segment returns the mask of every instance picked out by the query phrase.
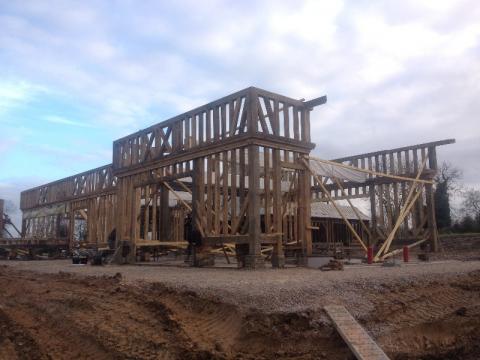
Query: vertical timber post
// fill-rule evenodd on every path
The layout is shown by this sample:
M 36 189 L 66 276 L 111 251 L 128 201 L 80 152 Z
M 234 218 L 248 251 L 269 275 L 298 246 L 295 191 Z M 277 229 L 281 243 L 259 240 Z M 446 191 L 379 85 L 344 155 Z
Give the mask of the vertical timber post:
M 426 192 L 426 199 L 428 222 L 429 234 L 430 250 L 436 253 L 439 249 L 438 234 L 435 213 L 435 206 L 433 188 L 432 184 L 425 184 Z M 436 148 L 433 146 L 428 149 L 429 165 L 430 169 L 437 171 Z
M 273 169 L 273 179 L 274 183 L 273 188 L 274 194 L 273 205 L 274 221 L 274 225 L 275 233 L 278 234 L 282 233 L 282 205 L 281 174 L 280 149 L 273 149 L 272 157 Z M 276 244 L 274 246 L 272 254 L 272 266 L 278 268 L 283 268 L 285 265 L 285 256 L 283 246 L 283 236 L 278 236 Z
M 304 169 L 299 171 L 299 178 L 298 182 L 299 186 L 298 223 L 298 235 L 302 245 L 302 254 L 300 264 L 307 265 L 307 257 L 312 255 L 312 237 L 311 214 L 311 183 L 312 175 L 308 167 L 304 167 Z M 304 108 L 301 112 L 301 122 L 302 126 L 301 131 L 301 141 L 308 145 L 310 142 L 310 108 Z M 305 154 L 300 154 L 301 156 Z
M 306 265 L 307 261 L 307 256 L 310 256 L 312 253 L 311 226 L 310 189 L 310 179 L 311 173 L 307 170 L 299 170 L 299 193 L 298 216 L 298 234 L 302 247 L 302 253 L 299 259 L 299 265 Z
M 305 176 L 304 193 L 304 198 L 303 200 L 305 208 L 305 236 L 304 241 L 305 239 L 306 256 L 311 256 L 313 251 L 312 244 L 312 235 L 311 212 L 311 180 L 312 176 L 310 171 L 307 169 L 305 169 L 304 178 Z
M 169 196 L 169 190 L 163 183 L 160 186 L 160 237 L 161 241 L 170 241 L 170 219 Z
M 203 217 L 206 212 L 205 205 L 203 199 L 205 188 L 205 183 L 204 176 L 205 172 L 204 163 L 204 158 L 195 158 L 193 162 L 192 189 L 192 221 L 191 226 L 197 229 L 201 234 L 205 234 L 203 227 L 204 221 Z M 212 265 L 214 264 L 214 257 L 209 259 L 210 248 L 207 244 L 203 243 L 201 245 L 190 248 L 189 260 L 191 265 L 195 266 Z
M 261 232 L 260 221 L 260 197 L 259 193 L 260 179 L 259 146 L 251 144 L 247 147 L 248 155 L 248 195 L 249 201 L 247 219 L 248 217 L 248 231 L 249 235 L 248 240 L 249 250 L 248 254 L 245 258 L 245 268 L 264 268 L 264 261 L 261 255 L 261 243 L 260 236 Z M 257 134 L 258 118 L 258 102 L 256 89 L 252 87 L 249 90 L 247 99 L 248 109 L 247 115 L 248 131 L 251 136 Z
M 4 237 L 3 236 L 4 228 L 4 200 L 2 199 L 0 199 L 0 238 Z
M 121 251 L 115 253 L 114 261 L 118 263 L 123 263 L 124 261 L 133 262 L 136 258 L 135 254 L 136 250 L 135 245 L 135 237 L 134 235 L 136 219 L 134 219 L 135 214 L 134 207 L 134 191 L 132 178 L 130 175 L 125 177 L 118 177 L 117 182 L 117 196 L 115 216 L 116 240 L 116 248 Z M 123 259 L 121 246 L 130 246 L 130 252 L 126 259 Z
M 368 238 L 368 242 L 367 245 L 370 246 L 374 246 L 376 242 L 377 234 L 377 215 L 376 211 L 375 190 L 375 185 L 371 184 L 370 186 L 369 184 L 370 207 L 371 211 L 371 229 L 372 239 Z
M 260 210 L 259 183 L 259 147 L 256 145 L 250 145 L 248 148 L 248 195 L 249 199 L 248 214 L 248 220 L 249 238 L 248 242 L 249 246 L 249 252 L 245 259 L 245 267 L 250 268 L 260 268 L 264 267 L 264 261 L 261 255 L 261 248 L 260 235 L 261 231 L 260 222 L 260 215 L 259 208 Z
M 74 241 L 75 221 L 75 213 L 74 211 L 72 202 L 71 202 L 69 203 L 68 204 L 69 226 L 68 235 L 68 250 L 71 254 Z

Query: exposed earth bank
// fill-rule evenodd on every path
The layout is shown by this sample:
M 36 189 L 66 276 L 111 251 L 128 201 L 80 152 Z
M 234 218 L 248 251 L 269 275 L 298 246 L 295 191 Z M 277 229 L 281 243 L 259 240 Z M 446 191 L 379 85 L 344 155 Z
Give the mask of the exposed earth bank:
M 242 359 L 349 359 L 353 356 L 320 308 L 293 312 L 269 312 L 241 307 L 222 301 L 220 297 L 199 295 L 195 292 L 169 288 L 159 283 L 125 283 L 121 275 L 94 277 L 67 273 L 49 274 L 17 270 L 0 264 L 0 359 Z M 416 280 L 401 286 L 385 283 L 381 286 L 365 287 L 360 295 L 373 306 L 357 318 L 392 359 L 478 359 L 480 352 L 480 270 L 464 274 L 441 276 L 427 282 Z M 351 313 L 358 313 L 347 305 Z

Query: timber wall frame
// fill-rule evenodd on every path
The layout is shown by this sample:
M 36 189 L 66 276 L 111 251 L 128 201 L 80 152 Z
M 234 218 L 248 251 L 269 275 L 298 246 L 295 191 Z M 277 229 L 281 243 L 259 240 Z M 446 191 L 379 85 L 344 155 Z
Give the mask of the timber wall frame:
M 369 174 L 366 183 L 358 183 L 342 181 L 340 187 L 329 179 L 325 179 L 324 187 L 330 192 L 331 198 L 337 199 L 370 198 L 372 238 L 368 238 L 368 243 L 373 246 L 386 239 L 400 215 L 401 209 L 413 184 L 407 181 Z M 400 176 L 414 179 L 418 173 L 421 180 L 432 181 L 437 172 L 437 164 L 436 147 L 454 143 L 453 139 L 439 141 L 368 153 L 335 159 L 333 161 L 358 168 L 394 176 Z M 432 251 L 438 251 L 438 239 L 432 183 L 427 183 L 419 190 L 420 194 L 415 201 L 411 211 L 404 219 L 396 238 L 407 242 L 422 239 L 428 240 Z M 313 201 L 325 201 L 325 195 L 315 179 L 312 188 Z
M 210 247 L 227 243 L 235 244 L 245 266 L 254 268 L 263 266 L 262 246 L 273 247 L 271 259 L 275 266 L 283 266 L 286 246 L 297 248 L 303 256 L 312 254 L 310 201 L 324 201 L 325 197 L 309 171 L 299 160 L 310 153 L 314 147 L 310 134 L 310 113 L 314 107 L 326 103 L 326 96 L 305 102 L 256 88 L 250 87 L 115 141 L 113 145 L 113 160 L 111 164 L 25 191 L 21 195 L 21 207 L 23 214 L 22 233 L 26 236 L 47 236 L 39 221 L 50 223 L 63 214 L 69 218 L 69 230 L 68 243 L 72 244 L 76 210 L 88 218 L 89 243 L 98 246 L 105 245 L 109 236 L 115 228 L 117 245 L 126 240 L 135 246 L 172 241 L 169 202 L 169 194 L 179 191 L 189 194 L 189 199 L 181 203 L 176 215 L 191 211 L 194 224 L 204 236 L 203 250 L 208 251 Z M 394 198 L 408 186 L 392 179 L 377 177 L 362 185 L 343 182 L 344 193 L 334 184 L 325 179 L 325 184 L 334 199 L 367 197 L 371 199 L 373 219 L 370 225 L 376 238 L 367 240 L 372 243 L 380 239 L 395 218 L 395 211 L 386 216 L 384 202 L 392 200 L 394 209 L 401 204 Z M 369 169 L 408 176 L 418 168 L 418 158 L 430 157 L 427 169 L 422 172 L 422 178 L 430 178 L 436 169 L 435 146 L 453 142 L 451 140 L 343 158 L 335 161 Z M 435 228 L 433 196 L 430 186 L 418 202 L 418 218 L 415 223 L 417 229 L 423 228 L 424 214 L 421 210 L 426 200 L 429 229 Z M 55 206 L 64 206 L 63 212 L 54 210 Z M 412 227 L 412 219 L 406 221 L 407 229 Z M 37 224 L 41 231 L 31 231 Z M 48 236 L 55 236 L 53 229 Z M 416 239 L 420 234 L 411 233 Z
M 113 170 L 118 179 L 117 197 L 119 214 L 117 218 L 117 233 L 121 239 L 135 243 L 138 238 L 135 221 L 138 217 L 138 202 L 153 203 L 155 209 L 158 201 L 170 181 L 190 178 L 192 218 L 193 222 L 204 236 L 205 247 L 226 243 L 235 243 L 240 253 L 242 245 L 246 249 L 242 262 L 249 267 L 261 267 L 264 262 L 261 252 L 262 244 L 273 246 L 272 262 L 281 266 L 284 261 L 284 217 L 282 211 L 282 168 L 291 165 L 296 173 L 297 207 L 302 214 L 296 217 L 294 225 L 298 243 L 311 244 L 307 239 L 307 207 L 310 197 L 307 170 L 294 168 L 299 157 L 308 154 L 314 146 L 310 138 L 310 112 L 312 108 L 325 102 L 325 97 L 306 102 L 297 100 L 256 88 L 251 87 L 118 140 L 113 143 Z M 160 200 L 160 211 L 167 209 L 165 201 Z M 159 225 L 165 227 L 165 218 L 160 215 Z M 265 225 L 261 227 L 261 214 L 265 215 Z M 142 200 L 143 194 L 148 194 L 148 199 Z

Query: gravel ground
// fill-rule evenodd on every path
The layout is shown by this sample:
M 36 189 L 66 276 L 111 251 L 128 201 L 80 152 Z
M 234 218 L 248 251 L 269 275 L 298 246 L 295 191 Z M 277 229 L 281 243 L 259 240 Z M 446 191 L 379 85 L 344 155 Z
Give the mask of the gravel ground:
M 372 310 L 372 304 L 364 297 L 365 292 L 389 292 L 395 284 L 403 286 L 420 282 L 449 281 L 459 275 L 480 269 L 480 261 L 472 261 L 464 262 L 451 260 L 426 263 L 415 263 L 392 267 L 385 267 L 378 265 L 354 265 L 346 266 L 344 271 L 322 272 L 318 270 L 305 268 L 269 269 L 253 271 L 232 269 L 207 269 L 158 266 L 112 265 L 101 267 L 74 265 L 68 260 L 56 260 L 54 261 L 0 261 L 0 265 L 6 265 L 15 269 L 47 273 L 69 272 L 87 276 L 111 276 L 120 272 L 125 283 L 132 285 L 138 284 L 142 286 L 149 283 L 161 283 L 178 290 L 194 291 L 202 296 L 217 297 L 222 301 L 247 308 L 255 308 L 267 312 L 294 312 L 317 309 L 327 304 L 344 304 L 354 313 L 361 314 Z

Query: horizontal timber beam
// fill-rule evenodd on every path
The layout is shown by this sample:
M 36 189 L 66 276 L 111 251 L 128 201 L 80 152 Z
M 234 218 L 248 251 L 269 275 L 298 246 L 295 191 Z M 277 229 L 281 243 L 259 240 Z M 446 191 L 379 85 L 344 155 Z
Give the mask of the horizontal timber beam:
M 419 144 L 397 148 L 386 150 L 377 151 L 368 153 L 360 154 L 349 156 L 334 159 L 331 161 L 340 162 L 349 161 L 364 158 L 377 156 L 394 152 L 398 152 L 426 148 L 433 147 L 455 143 L 455 139 L 447 139 L 438 141 Z

